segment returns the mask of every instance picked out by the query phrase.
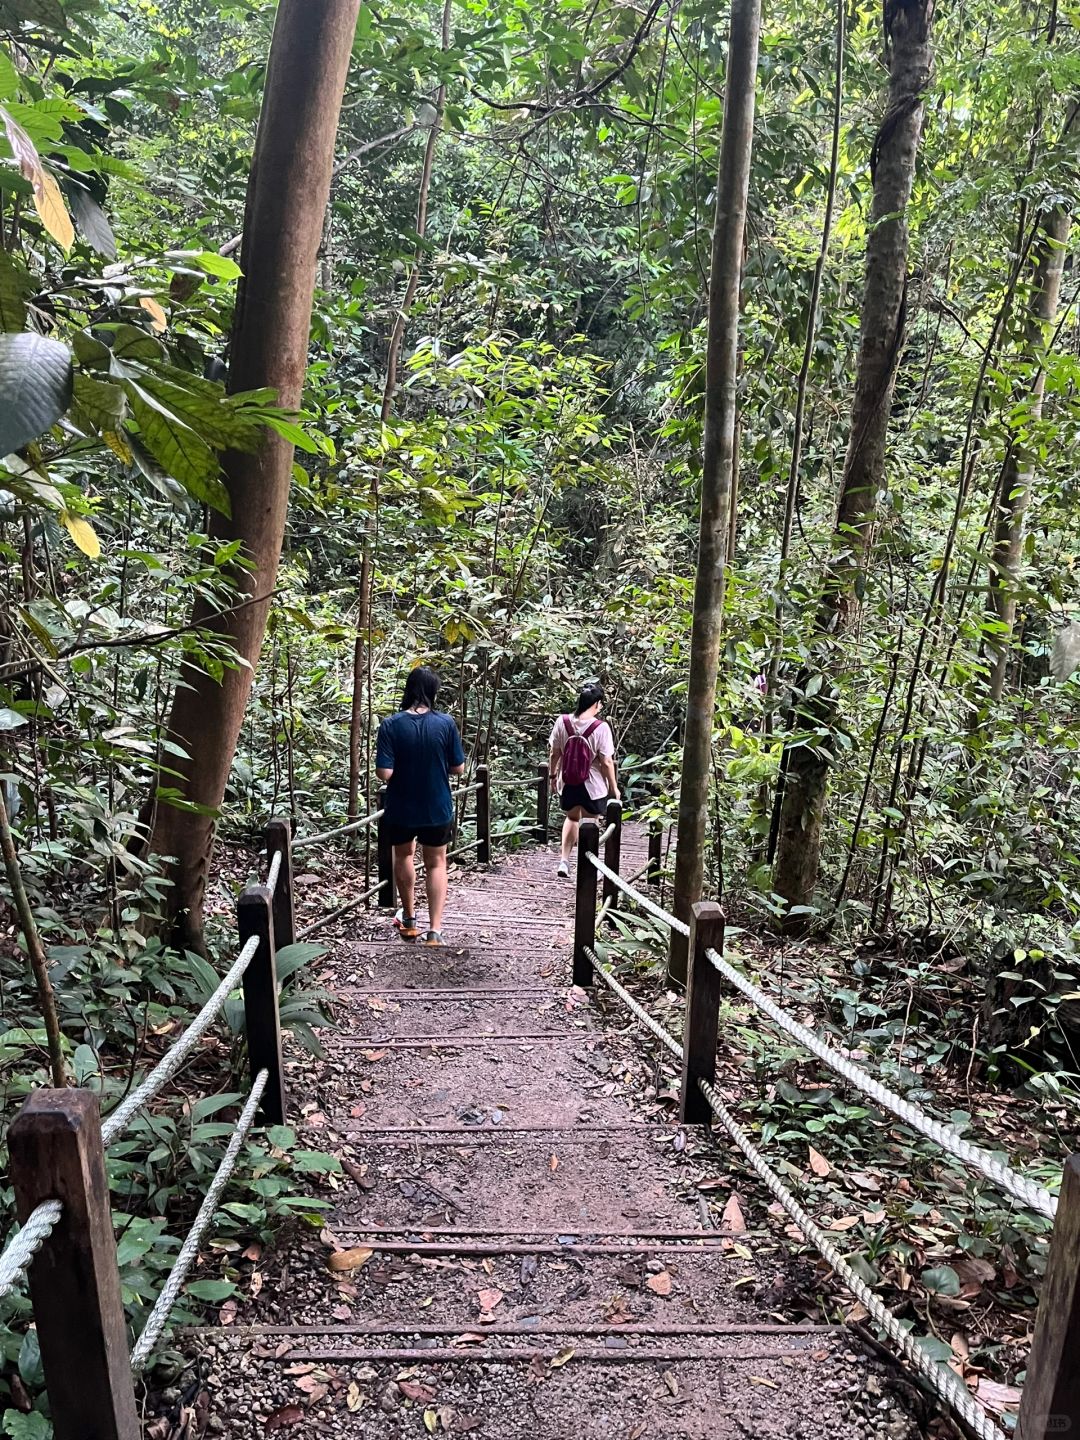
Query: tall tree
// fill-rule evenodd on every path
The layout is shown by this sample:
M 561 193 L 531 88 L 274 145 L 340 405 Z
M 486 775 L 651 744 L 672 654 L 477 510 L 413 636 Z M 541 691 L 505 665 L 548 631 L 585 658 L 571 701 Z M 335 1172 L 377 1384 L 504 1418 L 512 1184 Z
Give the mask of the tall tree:
M 276 19 L 248 188 L 241 258 L 242 277 L 232 329 L 228 387 L 231 394 L 269 386 L 286 409 L 298 407 L 305 378 L 317 256 L 330 183 L 339 117 L 360 0 L 281 0 Z M 228 452 L 223 465 L 232 514 L 214 514 L 209 533 L 216 544 L 239 541 L 245 566 L 235 576 L 245 602 L 222 615 L 197 601 L 192 620 L 219 634 L 233 646 L 242 663 L 218 680 L 190 663 L 182 668 L 169 720 L 169 737 L 189 758 L 176 762 L 184 805 L 159 804 L 151 837 L 154 852 L 172 858 L 172 903 L 179 938 L 196 948 L 202 945 L 202 908 L 216 813 L 222 801 L 264 635 L 282 547 L 293 460 L 293 445 L 279 435 L 267 433 L 254 453 Z
M 871 531 L 885 477 L 886 440 L 897 371 L 904 348 L 907 312 L 908 210 L 924 116 L 924 96 L 932 71 L 931 25 L 934 0 L 885 0 L 883 16 L 889 79 L 887 102 L 870 154 L 873 195 L 869 220 L 859 349 L 848 440 L 833 539 L 833 548 L 816 622 L 819 662 L 802 675 L 802 697 L 793 709 L 801 734 L 789 743 L 784 759 L 784 782 L 773 889 L 789 906 L 788 928 L 801 928 L 811 907 L 818 877 L 828 773 L 833 759 L 833 733 L 837 718 L 836 675 L 842 658 L 834 637 L 852 625 L 863 590 Z
M 988 597 L 988 616 L 998 624 L 989 646 L 990 656 L 989 691 L 991 700 L 999 700 L 1004 692 L 1009 648 L 1016 617 L 1016 585 L 1025 539 L 1025 521 L 1034 473 L 1037 444 L 1027 444 L 1021 437 L 1010 446 L 1001 471 Z M 1042 415 L 1046 376 L 1045 350 L 1057 312 L 1071 217 L 1062 206 L 1053 206 L 1045 217 L 1032 257 L 1032 277 L 1023 348 L 1024 361 L 1034 374 L 1027 397 L 1023 423 L 1027 431 L 1037 427 Z
M 675 914 L 686 922 L 693 903 L 701 898 L 712 764 L 712 745 L 735 454 L 740 289 L 754 123 L 761 0 L 732 0 L 722 135 L 710 272 L 700 521 L 677 836 L 674 900 Z M 688 956 L 686 938 L 672 932 L 668 976 L 676 984 L 686 983 Z

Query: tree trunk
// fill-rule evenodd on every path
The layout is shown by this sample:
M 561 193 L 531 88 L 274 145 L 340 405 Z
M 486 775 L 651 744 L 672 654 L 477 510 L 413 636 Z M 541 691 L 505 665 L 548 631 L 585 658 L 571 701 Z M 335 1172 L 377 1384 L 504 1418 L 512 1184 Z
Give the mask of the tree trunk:
M 773 890 L 789 905 L 785 927 L 793 931 L 805 928 L 818 878 L 828 772 L 833 760 L 833 734 L 838 715 L 834 678 L 842 658 L 834 637 L 850 627 L 861 601 L 871 531 L 879 494 L 885 483 L 885 446 L 896 375 L 905 339 L 908 241 L 907 213 L 924 113 L 923 97 L 933 68 L 930 32 L 934 0 L 885 0 L 886 49 L 890 73 L 887 106 L 870 154 L 874 191 L 869 222 L 859 348 L 849 436 L 834 532 L 833 551 L 816 623 L 819 657 L 818 674 L 809 668 L 801 678 L 802 698 L 796 697 L 795 721 L 804 739 L 788 745 Z
M 688 922 L 692 904 L 702 896 L 709 788 L 712 774 L 712 742 L 735 453 L 736 395 L 740 290 L 752 144 L 760 25 L 760 0 L 732 0 L 724 111 L 710 277 L 700 523 L 677 838 L 674 895 L 675 915 Z M 688 960 L 686 939 L 672 932 L 668 971 L 672 983 L 685 984 Z
M 998 701 L 1004 692 L 1009 647 L 1016 618 L 1016 586 L 1025 538 L 1025 519 L 1035 467 L 1036 448 L 1017 441 L 1010 448 L 1002 468 L 987 608 L 988 617 L 999 624 L 988 646 L 991 660 L 989 691 L 991 700 Z M 1042 414 L 1045 385 L 1044 350 L 1057 312 L 1071 216 L 1059 205 L 1048 212 L 1033 258 L 1032 284 L 1024 340 L 1025 362 L 1038 368 L 1028 396 L 1026 428 L 1036 428 Z
M 243 272 L 232 329 L 228 389 L 233 393 L 263 387 L 274 389 L 282 408 L 298 407 L 305 377 L 317 258 L 330 183 L 336 134 L 360 0 L 280 0 L 271 48 L 246 205 L 241 265 Z M 208 529 L 215 545 L 241 539 L 243 555 L 255 569 L 238 573 L 237 582 L 249 602 L 222 616 L 197 603 L 192 617 L 223 637 L 245 662 L 218 681 L 194 665 L 183 666 L 169 721 L 169 736 L 190 758 L 175 763 L 185 807 L 159 804 L 151 838 L 154 852 L 173 858 L 171 905 L 179 941 L 201 949 L 203 901 L 216 815 L 223 798 L 265 630 L 284 535 L 294 447 L 278 435 L 267 433 L 255 453 L 227 453 L 223 470 L 231 504 L 231 518 L 215 513 Z
M 381 469 L 378 465 L 373 470 L 369 488 L 369 502 L 363 542 L 360 584 L 360 600 L 354 649 L 354 667 L 349 742 L 348 819 L 360 818 L 359 800 L 362 772 L 366 772 L 370 782 L 370 768 L 361 764 L 361 740 L 365 732 L 365 694 L 367 698 L 367 730 L 370 741 L 372 699 L 370 674 L 372 609 Z M 418 191 L 416 229 L 418 241 L 402 302 L 396 311 L 389 342 L 379 424 L 384 427 L 391 417 L 397 387 L 399 363 L 406 323 L 418 290 L 425 247 L 428 208 L 435 150 L 445 114 L 446 86 L 444 82 L 437 91 L 434 117 L 427 138 Z M 452 0 L 444 0 L 441 30 L 441 48 L 444 53 L 450 48 Z

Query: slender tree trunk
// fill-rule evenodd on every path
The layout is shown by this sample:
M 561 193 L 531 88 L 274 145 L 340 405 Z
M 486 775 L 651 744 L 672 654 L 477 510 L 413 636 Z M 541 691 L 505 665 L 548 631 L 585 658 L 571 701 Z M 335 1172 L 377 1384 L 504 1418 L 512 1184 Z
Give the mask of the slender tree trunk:
M 1025 518 L 1030 497 L 1037 447 L 1017 442 L 1011 446 L 1003 467 L 998 502 L 987 609 L 988 617 L 999 625 L 988 646 L 991 660 L 989 691 L 992 702 L 1000 699 L 1004 690 L 1010 642 L 1016 619 L 1016 582 L 1020 569 L 1025 536 Z M 1028 397 L 1026 428 L 1036 427 L 1042 415 L 1046 373 L 1043 358 L 1049 329 L 1056 319 L 1071 217 L 1058 205 L 1047 214 L 1033 257 L 1032 286 L 1024 339 L 1025 361 L 1037 369 Z
M 879 494 L 885 483 L 885 447 L 894 386 L 905 338 L 908 241 L 907 213 L 924 113 L 924 95 L 932 70 L 930 31 L 934 0 L 885 0 L 885 28 L 890 77 L 886 110 L 870 153 L 874 189 L 869 226 L 859 348 L 849 436 L 834 533 L 834 547 L 816 623 L 819 653 L 818 670 L 807 669 L 802 678 L 802 700 L 797 697 L 795 722 L 806 739 L 788 745 L 773 890 L 788 903 L 787 929 L 804 929 L 813 901 L 819 870 L 825 800 L 837 713 L 835 677 L 842 658 L 835 636 L 849 629 L 857 614 L 863 590 L 870 536 Z
M 69 1084 L 63 1052 L 62 1037 L 55 999 L 44 950 L 23 881 L 2 787 L 0 787 L 0 849 L 17 919 L 23 935 L 29 961 L 36 985 L 49 1052 L 52 1084 L 56 1088 L 62 1088 Z
M 317 256 L 329 189 L 340 109 L 355 32 L 359 0 L 279 0 L 246 204 L 241 266 L 243 273 L 232 330 L 229 378 L 230 393 L 269 386 L 282 407 L 298 407 L 306 369 Z M 218 618 L 196 603 L 193 619 L 206 622 L 232 645 L 244 663 L 227 671 L 220 682 L 193 665 L 183 666 L 169 721 L 170 738 L 191 758 L 176 763 L 184 806 L 159 804 L 151 843 L 155 852 L 174 858 L 171 904 L 181 942 L 202 947 L 202 908 L 216 815 L 222 801 L 262 643 L 284 535 L 293 456 L 292 444 L 269 432 L 255 453 L 229 452 L 223 463 L 232 516 L 213 515 L 209 529 L 215 544 L 239 539 L 252 570 L 238 572 L 236 581 L 247 597 L 259 600 Z
M 702 896 L 715 706 L 735 454 L 736 398 L 740 289 L 753 135 L 760 22 L 760 0 L 732 0 L 722 137 L 710 274 L 701 509 L 677 838 L 674 896 L 675 915 L 688 922 L 692 904 Z M 676 984 L 685 984 L 688 959 L 686 938 L 672 933 L 668 977 Z
M 371 635 L 375 553 L 378 525 L 380 468 L 377 464 L 372 473 L 361 563 L 360 600 L 354 649 L 354 673 L 350 721 L 348 814 L 350 819 L 358 818 L 362 774 L 367 773 L 370 782 L 370 768 L 361 763 L 361 743 L 365 730 L 365 692 L 368 699 L 368 720 L 371 712 Z M 418 191 L 416 229 L 418 241 L 402 301 L 396 312 L 389 342 L 379 424 L 385 427 L 392 413 L 405 326 L 419 286 L 435 152 L 445 113 L 446 83 L 437 89 L 435 116 L 428 133 Z M 441 35 L 441 46 L 444 53 L 449 49 L 451 34 L 451 0 L 444 0 Z

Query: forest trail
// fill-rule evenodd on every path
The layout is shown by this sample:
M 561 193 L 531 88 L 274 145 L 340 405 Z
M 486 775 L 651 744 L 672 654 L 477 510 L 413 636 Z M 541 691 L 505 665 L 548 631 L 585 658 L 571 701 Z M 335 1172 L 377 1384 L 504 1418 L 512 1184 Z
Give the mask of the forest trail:
M 232 1324 L 191 1335 L 211 1400 L 211 1431 L 255 1437 L 280 1430 L 385 1440 L 414 1435 L 471 1433 L 497 1440 L 647 1440 L 651 1437 L 909 1437 L 918 1432 L 885 1395 L 884 1373 L 843 1327 L 811 1324 L 815 1274 L 807 1261 L 794 1262 L 760 1196 L 748 1201 L 724 1147 L 673 1122 L 654 1096 L 666 1086 L 661 1059 L 601 986 L 593 997 L 570 986 L 573 885 L 554 879 L 554 853 L 538 848 L 452 880 L 445 950 L 403 944 L 387 926 L 376 938 L 342 939 L 328 957 L 338 1023 L 314 1069 L 313 1089 L 290 1070 L 303 1141 L 345 1156 L 345 1174 L 321 1240 L 311 1229 L 257 1262 L 261 1284 Z M 646 863 L 646 835 L 628 824 L 622 850 L 632 872 Z

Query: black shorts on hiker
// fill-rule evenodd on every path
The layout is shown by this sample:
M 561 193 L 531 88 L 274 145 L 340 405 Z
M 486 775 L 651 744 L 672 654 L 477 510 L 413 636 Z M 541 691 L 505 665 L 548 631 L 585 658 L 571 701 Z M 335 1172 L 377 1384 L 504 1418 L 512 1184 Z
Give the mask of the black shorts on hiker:
M 435 848 L 448 846 L 452 838 L 453 825 L 421 827 L 408 827 L 385 822 L 380 831 L 388 843 L 393 846 L 402 846 L 416 839 L 422 847 Z
M 560 796 L 560 803 L 562 810 L 566 812 L 579 807 L 591 815 L 601 817 L 605 814 L 607 801 L 603 799 L 595 799 L 590 796 L 584 784 L 573 785 L 566 784 Z

